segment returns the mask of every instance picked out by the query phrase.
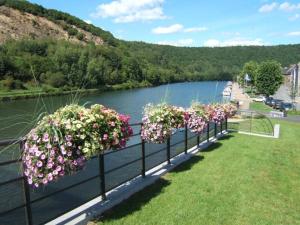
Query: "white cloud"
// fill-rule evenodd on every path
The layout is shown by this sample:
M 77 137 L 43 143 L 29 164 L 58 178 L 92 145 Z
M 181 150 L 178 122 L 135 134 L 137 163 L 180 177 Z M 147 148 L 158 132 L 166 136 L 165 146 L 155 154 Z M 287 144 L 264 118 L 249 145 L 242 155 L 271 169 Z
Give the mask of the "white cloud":
M 276 9 L 278 5 L 276 2 L 272 2 L 274 3 L 266 4 L 262 5 L 259 9 L 259 12 L 264 13 L 270 12 Z
M 90 20 L 83 20 L 88 24 L 92 24 L 92 21 Z
M 90 15 L 95 18 L 113 18 L 115 23 L 126 23 L 138 21 L 145 21 L 163 19 L 167 18 L 165 17 L 162 6 L 165 0 L 138 0 L 140 1 L 132 0 L 115 0 L 109 3 L 105 3 L 101 4 L 97 7 L 96 11 Z
M 183 25 L 179 24 L 175 24 L 170 26 L 164 27 L 158 27 L 153 29 L 152 32 L 155 34 L 167 34 L 176 33 L 182 30 L 183 29 Z
M 157 44 L 164 45 L 168 45 L 180 47 L 184 47 L 184 46 L 188 47 L 193 46 L 195 42 L 194 41 L 193 39 L 180 39 L 182 40 L 170 41 L 163 41 L 157 42 Z
M 288 33 L 288 36 L 300 36 L 300 31 L 296 31 Z
M 288 2 L 285 2 L 281 4 L 280 3 L 279 8 L 280 10 L 288 12 L 291 11 L 298 9 L 300 9 L 300 3 L 298 4 L 292 4 Z
M 217 47 L 221 46 L 221 42 L 218 40 L 214 39 L 210 39 L 206 41 L 205 41 L 203 45 L 206 47 Z
M 252 39 L 238 38 L 233 38 L 235 39 L 231 39 L 223 41 L 222 41 L 215 39 L 210 39 L 206 41 L 205 41 L 203 45 L 206 47 L 217 47 L 234 46 L 261 46 L 267 44 L 260 39 L 259 38 L 251 40 Z
M 181 24 L 174 24 L 169 26 L 163 27 L 158 27 L 153 29 L 152 32 L 155 34 L 168 34 L 180 32 L 188 33 L 197 32 L 202 32 L 207 30 L 207 28 L 205 27 L 199 27 L 183 28 L 185 27 Z
M 300 18 L 300 14 L 296 14 L 293 16 L 289 17 L 290 22 L 291 21 L 294 21 Z
M 207 31 L 206 30 L 208 29 L 205 27 L 190 27 L 192 28 L 188 28 L 184 29 L 185 34 L 186 33 L 199 32 Z

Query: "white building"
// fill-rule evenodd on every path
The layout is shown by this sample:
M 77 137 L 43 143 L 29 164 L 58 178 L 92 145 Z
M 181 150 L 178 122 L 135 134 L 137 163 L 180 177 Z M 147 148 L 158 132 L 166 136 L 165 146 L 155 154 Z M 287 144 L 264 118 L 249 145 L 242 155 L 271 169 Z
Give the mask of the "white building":
M 300 63 L 291 66 L 288 71 L 290 74 L 290 78 L 291 92 L 295 94 L 295 97 L 300 97 Z

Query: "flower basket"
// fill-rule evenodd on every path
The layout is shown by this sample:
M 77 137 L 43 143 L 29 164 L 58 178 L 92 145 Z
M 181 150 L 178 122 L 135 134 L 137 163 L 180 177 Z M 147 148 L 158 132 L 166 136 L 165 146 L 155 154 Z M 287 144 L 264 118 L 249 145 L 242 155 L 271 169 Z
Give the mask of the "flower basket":
M 211 105 L 207 106 L 207 110 L 209 114 L 209 117 L 210 121 L 214 122 L 218 124 L 219 124 L 226 119 L 226 115 L 223 105 L 219 104 L 213 104 L 215 105 Z
M 191 132 L 200 134 L 207 126 L 207 125 L 209 118 L 209 113 L 208 115 L 206 106 L 199 103 L 193 103 L 191 107 L 187 110 L 186 115 L 186 120 L 187 126 L 190 130 Z
M 144 115 L 142 120 L 143 124 L 141 134 L 142 139 L 148 142 L 156 143 L 160 144 L 165 142 L 172 134 L 174 132 L 178 129 L 184 127 L 185 121 L 185 112 L 183 108 L 172 106 L 165 104 L 160 104 L 156 105 L 148 104 L 144 109 Z
M 38 187 L 40 185 L 44 185 L 66 174 L 71 174 L 84 167 L 86 161 L 92 156 L 100 153 L 108 149 L 117 149 L 125 146 L 127 141 L 132 134 L 132 129 L 127 122 L 131 119 L 127 116 L 118 114 L 117 112 L 100 105 L 94 105 L 89 109 L 76 105 L 70 105 L 56 111 L 55 113 L 46 116 L 40 120 L 35 128 L 27 135 L 22 158 L 24 169 L 24 174 L 27 178 L 28 183 L 34 187 Z
M 227 103 L 223 105 L 224 110 L 227 118 L 230 118 L 236 115 L 237 111 L 237 109 L 236 105 L 235 105 L 231 103 Z

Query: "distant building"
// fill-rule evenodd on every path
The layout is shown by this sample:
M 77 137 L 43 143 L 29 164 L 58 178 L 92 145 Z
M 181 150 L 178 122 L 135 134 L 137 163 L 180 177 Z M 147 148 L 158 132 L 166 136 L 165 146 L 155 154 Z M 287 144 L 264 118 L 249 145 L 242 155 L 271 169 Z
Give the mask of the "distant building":
M 291 72 L 290 71 L 290 67 L 284 67 L 282 70 L 282 74 L 284 78 L 284 84 L 287 86 L 291 86 L 292 78 Z
M 295 94 L 295 97 L 299 97 L 300 95 L 300 71 L 299 66 L 300 68 L 300 63 L 298 64 L 293 65 L 285 72 L 290 75 L 285 75 L 288 77 L 287 79 L 291 88 L 291 92 Z

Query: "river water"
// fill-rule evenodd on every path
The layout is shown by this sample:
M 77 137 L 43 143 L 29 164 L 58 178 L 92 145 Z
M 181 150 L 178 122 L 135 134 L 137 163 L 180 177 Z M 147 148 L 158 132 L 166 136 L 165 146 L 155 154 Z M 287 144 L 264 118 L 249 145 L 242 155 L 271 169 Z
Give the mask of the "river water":
M 193 100 L 197 100 L 203 103 L 219 102 L 223 101 L 222 92 L 227 82 L 186 82 L 159 86 L 157 87 L 108 92 L 80 97 L 79 100 L 79 104 L 101 104 L 114 109 L 121 113 L 129 114 L 131 117 L 131 123 L 133 123 L 141 121 L 143 108 L 147 103 L 158 103 L 164 101 L 179 106 L 188 107 Z M 34 125 L 34 121 L 44 112 L 50 113 L 61 107 L 74 101 L 74 98 L 78 99 L 78 96 L 56 96 L 54 97 L 47 97 L 35 99 L 27 99 L 8 102 L 0 102 L 0 140 L 11 138 L 17 138 L 27 133 Z

